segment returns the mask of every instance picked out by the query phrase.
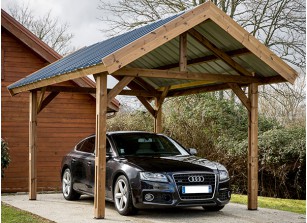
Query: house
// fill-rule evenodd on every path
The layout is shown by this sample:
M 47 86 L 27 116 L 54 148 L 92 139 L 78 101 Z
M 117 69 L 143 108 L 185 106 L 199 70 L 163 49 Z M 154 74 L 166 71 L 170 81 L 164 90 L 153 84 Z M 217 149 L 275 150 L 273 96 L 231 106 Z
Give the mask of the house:
M 14 19 L 3 10 L 1 10 L 1 88 L 2 92 L 1 97 L 1 137 L 7 141 L 10 149 L 11 162 L 9 168 L 5 170 L 5 175 L 2 179 L 2 192 L 15 192 L 28 191 L 29 159 L 29 93 L 22 93 L 15 97 L 12 97 L 7 89 L 7 86 L 62 57 Z M 91 134 L 95 133 L 95 98 L 92 94 L 60 93 L 50 102 L 47 107 L 42 109 L 38 116 L 38 154 L 37 152 L 38 166 L 37 173 L 38 179 L 37 190 L 42 191 L 59 190 L 61 186 L 60 177 L 60 168 L 63 155 L 70 151 L 79 140 Z M 87 77 L 83 77 L 78 79 L 65 82 L 65 86 L 95 87 L 95 83 Z M 119 104 L 117 100 L 113 99 L 107 111 L 115 113 L 119 108 Z M 44 97 L 48 97 L 51 93 L 46 92 Z

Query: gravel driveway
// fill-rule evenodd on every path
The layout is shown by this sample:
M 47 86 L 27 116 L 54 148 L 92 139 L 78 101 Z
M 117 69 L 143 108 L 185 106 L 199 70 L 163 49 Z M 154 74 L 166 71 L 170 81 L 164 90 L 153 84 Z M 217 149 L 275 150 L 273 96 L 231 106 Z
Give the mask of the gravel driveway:
M 106 203 L 106 218 L 102 220 L 93 219 L 93 199 L 85 196 L 78 201 L 66 201 L 61 194 L 38 194 L 37 201 L 28 201 L 28 195 L 2 195 L 2 201 L 8 204 L 33 213 L 56 222 L 70 223 L 99 222 L 109 223 L 113 222 L 140 223 L 199 223 L 212 222 L 216 223 L 220 222 L 233 223 L 253 222 L 262 223 L 291 223 L 306 222 L 306 216 L 304 215 L 288 212 L 262 208 L 256 211 L 248 211 L 245 205 L 242 205 L 230 203 L 220 212 L 206 212 L 200 207 L 194 208 L 164 209 L 140 210 L 137 216 L 131 216 L 127 217 L 119 215 L 115 210 L 112 203 Z

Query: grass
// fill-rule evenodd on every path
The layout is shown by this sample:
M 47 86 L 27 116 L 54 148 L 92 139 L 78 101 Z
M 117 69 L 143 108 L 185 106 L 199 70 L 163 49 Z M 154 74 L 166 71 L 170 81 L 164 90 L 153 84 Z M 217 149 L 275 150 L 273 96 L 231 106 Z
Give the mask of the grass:
M 302 214 L 306 214 L 306 201 L 304 200 L 299 200 L 283 199 L 277 198 L 263 197 L 259 196 L 258 199 L 258 203 L 259 207 L 287 211 Z M 233 203 L 246 204 L 247 206 L 247 196 L 245 195 L 232 194 L 231 202 Z
M 1 222 L 4 223 L 49 223 L 54 222 L 49 220 L 48 220 L 28 212 L 20 210 L 20 209 L 13 207 L 2 202 L 1 205 Z

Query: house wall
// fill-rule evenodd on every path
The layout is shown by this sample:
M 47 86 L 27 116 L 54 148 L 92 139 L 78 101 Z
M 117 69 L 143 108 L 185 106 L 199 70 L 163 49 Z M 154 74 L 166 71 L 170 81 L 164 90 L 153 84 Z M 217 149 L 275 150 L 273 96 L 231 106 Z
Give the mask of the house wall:
M 1 182 L 2 192 L 13 192 L 28 191 L 28 159 L 29 155 L 28 151 L 29 147 L 29 93 L 25 92 L 12 97 L 7 90 L 7 86 L 33 72 L 47 65 L 48 63 L 28 47 L 2 27 L 1 38 L 2 57 L 1 76 L 1 137 L 7 141 L 10 149 L 11 162 L 8 169 L 5 170 L 5 175 Z M 38 146 L 37 161 L 38 191 L 60 190 L 61 186 L 60 175 L 60 169 L 62 157 L 71 150 L 76 143 L 81 139 L 91 134 L 95 133 L 95 100 L 92 96 L 83 94 L 61 93 L 38 115 Z M 74 85 L 74 82 L 64 82 L 65 85 Z

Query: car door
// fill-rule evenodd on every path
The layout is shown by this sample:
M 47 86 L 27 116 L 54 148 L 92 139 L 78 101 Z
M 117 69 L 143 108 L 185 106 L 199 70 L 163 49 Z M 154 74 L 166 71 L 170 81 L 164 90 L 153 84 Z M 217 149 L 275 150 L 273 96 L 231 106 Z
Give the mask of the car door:
M 96 137 L 92 136 L 87 138 L 78 144 L 75 149 L 75 156 L 72 160 L 72 164 L 71 164 L 73 175 L 74 185 L 74 189 L 87 193 L 91 193 L 92 192 L 91 179 L 92 175 L 91 170 L 92 166 L 94 166 L 94 160 L 95 138 Z

